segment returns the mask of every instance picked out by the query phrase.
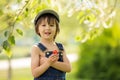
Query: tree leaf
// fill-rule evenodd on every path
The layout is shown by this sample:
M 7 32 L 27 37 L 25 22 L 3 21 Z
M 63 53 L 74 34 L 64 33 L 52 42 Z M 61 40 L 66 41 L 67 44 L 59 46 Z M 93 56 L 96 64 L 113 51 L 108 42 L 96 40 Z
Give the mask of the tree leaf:
M 91 22 L 95 21 L 95 19 L 96 19 L 94 14 L 90 13 L 92 14 L 87 15 L 86 18 L 88 20 Z
M 10 58 L 12 55 L 12 53 L 10 49 L 9 51 L 5 51 L 5 54 Z
M 77 42 L 81 41 L 81 36 L 79 35 L 78 34 L 75 38 L 76 43 Z
M 11 47 L 8 41 L 6 39 L 3 43 L 3 49 L 5 50 L 5 54 L 10 58 L 12 56 Z
M 16 29 L 17 33 L 22 36 L 23 36 L 23 34 L 22 30 L 18 29 Z
M 80 11 L 77 17 L 78 20 L 84 16 L 85 15 L 84 11 Z
M 85 19 L 85 17 L 82 17 L 79 21 L 80 24 L 82 24 Z
M 5 38 L 6 37 L 9 35 L 9 31 L 5 31 L 4 34 Z
M 10 51 L 10 45 L 8 41 L 6 39 L 3 43 L 3 45 L 2 45 L 4 50 L 6 51 Z
M 8 39 L 8 41 L 11 45 L 15 45 L 15 37 L 14 36 L 10 36 Z

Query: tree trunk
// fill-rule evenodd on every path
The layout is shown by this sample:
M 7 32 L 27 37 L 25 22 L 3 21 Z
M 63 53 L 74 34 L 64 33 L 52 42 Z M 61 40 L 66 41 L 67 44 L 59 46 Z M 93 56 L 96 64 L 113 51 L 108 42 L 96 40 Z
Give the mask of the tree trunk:
M 8 58 L 8 75 L 7 80 L 11 80 L 12 76 L 12 71 L 11 62 L 11 58 Z

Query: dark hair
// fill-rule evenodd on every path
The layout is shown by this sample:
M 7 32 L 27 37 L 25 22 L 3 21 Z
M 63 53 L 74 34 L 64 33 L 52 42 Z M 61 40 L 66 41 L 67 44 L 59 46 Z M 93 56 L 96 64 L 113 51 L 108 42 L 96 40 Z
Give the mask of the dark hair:
M 59 23 L 55 16 L 51 14 L 47 13 L 49 14 L 44 14 L 41 16 L 39 18 L 36 23 L 35 28 L 36 33 L 40 36 L 39 32 L 38 34 L 38 30 L 39 24 L 43 21 L 41 20 L 45 20 L 47 17 L 47 20 L 48 24 L 55 23 L 56 25 L 56 30 L 54 38 L 55 39 L 57 34 L 60 32 Z
M 38 20 L 39 20 L 39 18 L 45 14 L 51 14 L 56 18 L 58 22 L 60 22 L 59 17 L 59 16 L 54 10 L 46 9 L 47 10 L 43 10 L 38 13 L 34 20 L 34 25 L 36 25 Z

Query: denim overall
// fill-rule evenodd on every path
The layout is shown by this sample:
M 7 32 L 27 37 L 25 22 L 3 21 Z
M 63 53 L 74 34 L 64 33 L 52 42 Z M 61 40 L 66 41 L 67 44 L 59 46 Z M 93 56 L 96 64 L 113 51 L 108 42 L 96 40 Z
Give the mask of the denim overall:
M 56 69 L 52 67 L 49 67 L 48 70 L 43 73 L 43 74 L 36 78 L 33 79 L 35 80 L 65 80 L 65 77 L 66 73 L 62 71 Z M 62 51 L 64 50 L 62 44 L 60 43 L 56 43 L 56 44 L 59 49 L 59 53 L 58 51 L 59 57 L 58 61 L 63 62 L 63 55 Z M 39 43 L 37 45 L 43 52 L 47 49 L 43 44 Z M 45 54 L 46 57 L 48 57 L 54 52 L 50 51 L 46 51 Z

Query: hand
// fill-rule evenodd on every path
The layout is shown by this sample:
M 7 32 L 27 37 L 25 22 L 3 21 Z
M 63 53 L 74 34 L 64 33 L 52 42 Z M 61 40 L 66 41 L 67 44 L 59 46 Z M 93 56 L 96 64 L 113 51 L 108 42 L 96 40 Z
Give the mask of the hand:
M 58 61 L 59 57 L 58 54 L 51 54 L 48 59 L 48 62 L 51 64 L 57 61 Z
M 50 58 L 42 57 L 40 59 L 40 65 L 45 63 L 47 61 L 50 65 L 55 62 L 58 61 L 59 57 L 58 54 L 52 54 L 48 57 Z

